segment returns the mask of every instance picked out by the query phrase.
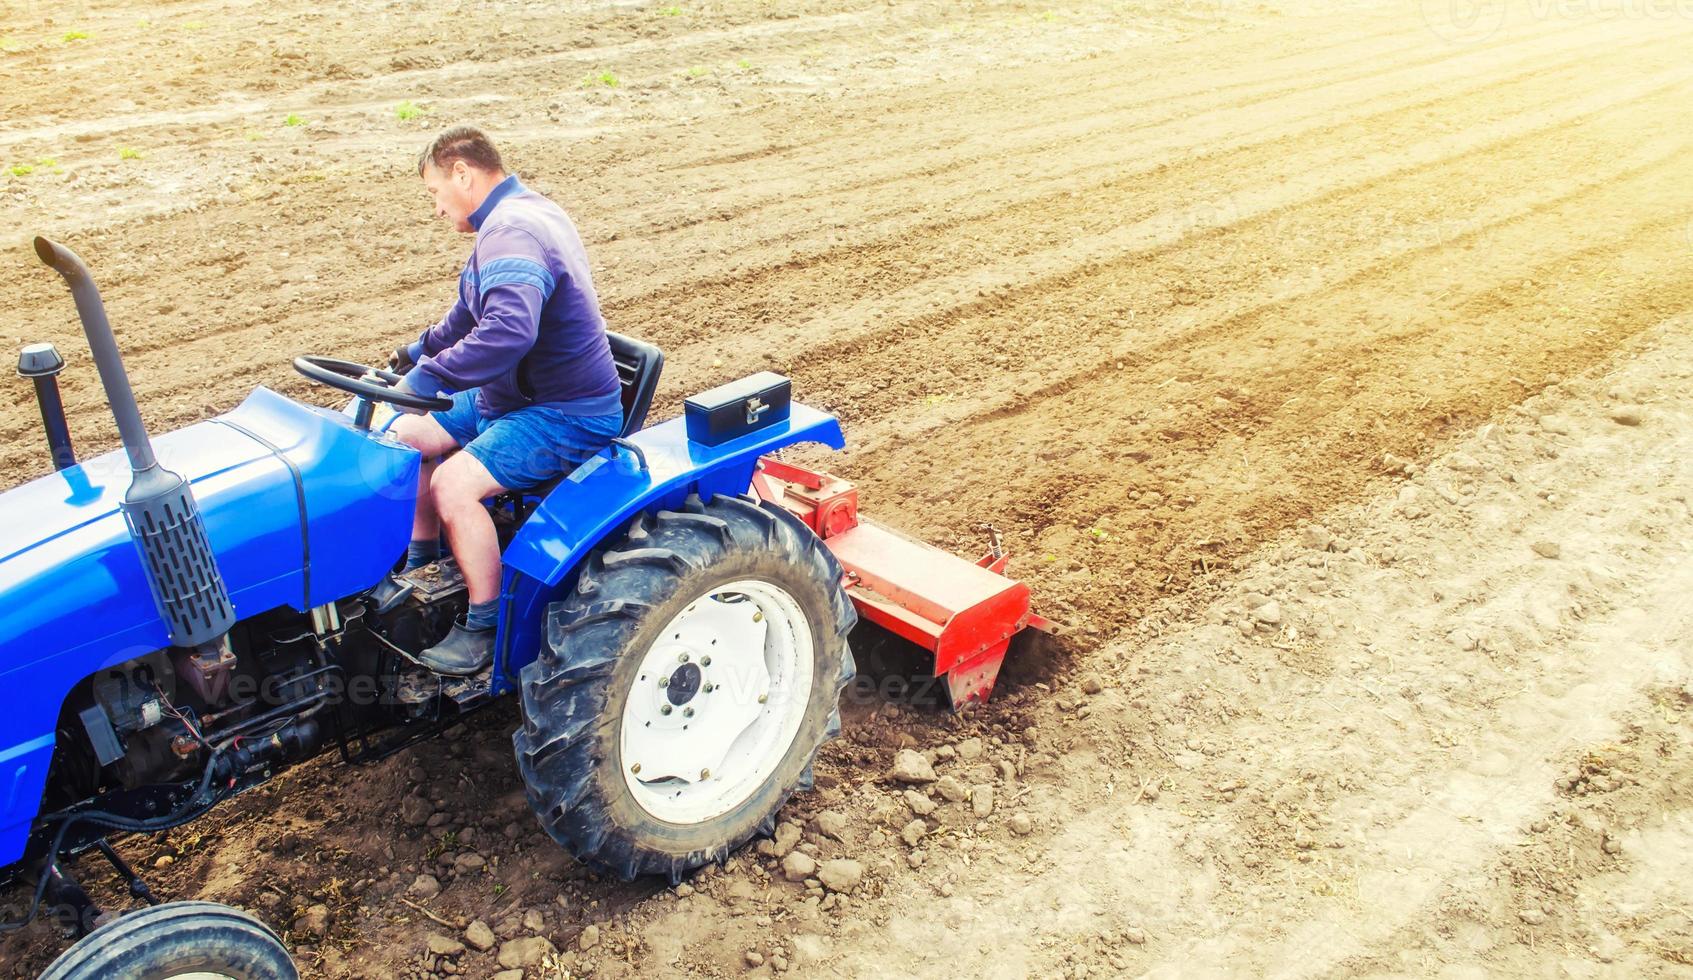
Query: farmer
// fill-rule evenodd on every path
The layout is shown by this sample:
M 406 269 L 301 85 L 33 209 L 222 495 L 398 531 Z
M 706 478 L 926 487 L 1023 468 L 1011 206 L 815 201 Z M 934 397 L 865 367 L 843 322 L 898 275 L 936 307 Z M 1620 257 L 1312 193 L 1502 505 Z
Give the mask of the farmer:
M 460 277 L 457 300 L 443 319 L 393 355 L 390 367 L 405 373 L 399 388 L 427 396 L 451 396 L 452 409 L 428 414 L 415 410 L 396 420 L 391 433 L 424 455 L 412 535 L 405 568 L 412 571 L 437 559 L 442 528 L 467 586 L 469 609 L 444 640 L 419 654 L 422 663 L 442 674 L 473 675 L 492 661 L 502 565 L 495 526 L 482 500 L 503 491 L 530 488 L 567 473 L 611 442 L 623 424 L 619 383 L 583 244 L 563 209 L 509 175 L 493 142 L 479 129 L 458 125 L 439 134 L 419 159 L 419 172 L 438 216 L 476 240 Z M 380 611 L 390 610 L 405 600 L 412 587 L 390 576 L 372 592 Z

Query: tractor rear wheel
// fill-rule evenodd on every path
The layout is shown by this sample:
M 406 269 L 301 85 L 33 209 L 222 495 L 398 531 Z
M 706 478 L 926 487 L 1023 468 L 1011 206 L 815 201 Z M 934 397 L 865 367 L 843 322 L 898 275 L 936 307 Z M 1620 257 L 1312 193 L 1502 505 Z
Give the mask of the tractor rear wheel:
M 810 788 L 812 763 L 822 743 L 839 732 L 838 694 L 855 672 L 846 637 L 857 617 L 842 587 L 842 568 L 809 528 L 779 508 L 745 498 L 717 496 L 708 503 L 691 496 L 682 511 L 640 515 L 622 538 L 587 557 L 572 594 L 549 610 L 548 641 L 540 656 L 522 670 L 522 725 L 513 738 L 529 801 L 549 835 L 586 863 L 624 878 L 660 873 L 673 881 L 709 862 L 721 860 L 756 834 L 773 832 L 776 813 L 796 789 Z

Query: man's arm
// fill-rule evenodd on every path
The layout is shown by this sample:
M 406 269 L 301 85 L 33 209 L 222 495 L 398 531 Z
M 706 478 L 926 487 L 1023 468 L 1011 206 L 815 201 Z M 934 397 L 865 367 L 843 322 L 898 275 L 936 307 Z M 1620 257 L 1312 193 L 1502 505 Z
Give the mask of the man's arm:
M 445 389 L 461 391 L 484 384 L 513 371 L 535 343 L 541 312 L 556 283 L 547 268 L 538 243 L 525 232 L 498 228 L 480 245 L 477 288 L 481 296 L 482 315 L 468 330 L 447 346 L 431 348 L 435 341 L 451 335 L 451 316 L 425 335 L 423 353 L 409 378 L 410 386 L 419 393 L 434 395 Z
M 408 346 L 408 350 L 414 363 L 423 356 L 436 354 L 454 345 L 474 328 L 476 321 L 465 303 L 461 283 L 461 289 L 453 305 L 442 320 L 423 331 L 419 339 Z

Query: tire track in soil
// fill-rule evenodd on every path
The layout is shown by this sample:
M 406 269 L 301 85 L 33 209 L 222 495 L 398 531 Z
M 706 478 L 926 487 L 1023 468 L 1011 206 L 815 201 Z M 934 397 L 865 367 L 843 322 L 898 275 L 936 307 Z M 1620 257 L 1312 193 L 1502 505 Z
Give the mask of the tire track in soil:
M 232 322 L 226 327 L 196 331 L 196 340 L 207 340 L 226 332 L 248 332 L 257 327 L 257 323 L 248 323 Z M 195 279 L 187 276 L 176 283 L 154 279 L 151 284 L 162 291 L 178 289 L 183 289 L 186 295 L 191 295 L 195 289 Z M 255 372 L 262 371 L 262 367 L 252 363 L 247 372 L 239 377 L 249 377 L 256 376 Z M 297 322 L 283 322 L 276 326 L 288 331 L 299 326 Z M 167 339 L 160 345 L 176 345 L 173 339 Z M 123 281 L 115 281 L 107 286 L 120 286 Z M 146 345 L 142 345 L 142 350 L 146 350 Z M 73 412 L 75 407 L 73 398 Z M 51 298 L 51 293 L 46 297 Z
M 1095 66 L 1087 82 L 1054 90 L 1051 72 L 1042 72 L 1018 90 L 1013 118 L 1036 119 L 1026 123 L 984 127 L 982 116 L 967 110 L 981 94 L 970 89 L 916 102 L 901 99 L 871 108 L 878 119 L 877 135 L 862 155 L 841 157 L 831 141 L 855 143 L 863 139 L 859 127 L 834 129 L 825 141 L 757 147 L 707 161 L 688 161 L 658 168 L 667 179 L 681 172 L 725 168 L 724 175 L 698 175 L 700 186 L 679 188 L 707 193 L 757 188 L 744 182 L 744 163 L 782 163 L 795 167 L 798 173 L 784 173 L 769 196 L 702 214 L 693 206 L 666 220 L 653 219 L 650 232 L 669 232 L 700 224 L 740 218 L 759 208 L 787 203 L 797 190 L 816 188 L 812 181 L 825 180 L 833 194 L 887 186 L 888 182 L 947 175 L 964 160 L 979 165 L 1027 156 L 1037 157 L 1059 143 L 1072 152 L 1077 138 L 1097 136 L 1108 130 L 1115 137 L 1191 119 L 1194 114 L 1239 109 L 1311 92 L 1311 70 L 1215 86 L 1177 86 L 1181 91 L 1143 96 L 1145 88 L 1175 81 L 1144 67 L 1144 58 L 1124 58 L 1117 64 Z M 1421 44 L 1381 53 L 1373 52 L 1325 69 L 1336 70 L 1367 63 L 1369 70 L 1323 77 L 1323 88 L 1379 79 L 1385 75 L 1438 66 L 1569 33 L 1553 28 L 1534 38 L 1513 37 L 1485 48 L 1451 51 L 1383 66 L 1383 58 L 1425 49 Z M 1137 97 L 1123 104 L 1095 104 L 1068 112 L 1034 112 L 1057 101 L 1100 95 L 1097 76 L 1116 75 L 1124 69 L 1139 73 L 1132 79 L 1113 79 L 1121 90 Z M 840 179 L 840 175 L 921 152 L 938 157 L 938 151 L 956 151 L 915 171 L 901 168 L 888 175 Z M 1258 69 L 1282 60 L 1300 60 L 1309 52 L 1252 65 Z M 1238 89 L 1258 89 L 1247 100 L 1233 95 Z M 1006 111 L 1004 106 L 982 106 L 990 111 Z M 1158 115 L 1142 114 L 1148 109 L 1167 110 Z
M 754 268 L 704 280 L 713 287 L 735 287 L 759 278 L 768 264 L 793 275 L 809 272 L 813 263 L 862 246 L 831 247 L 832 232 L 781 213 L 801 200 L 806 214 L 852 214 L 853 235 L 861 239 L 905 230 L 923 210 L 939 217 L 920 229 L 926 234 L 952 230 L 965 221 L 1001 212 L 1048 186 L 1052 196 L 1090 193 L 1110 183 L 1105 180 L 1076 181 L 1086 173 L 1119 174 L 1130 161 L 1143 158 L 1148 169 L 1243 149 L 1310 131 L 1298 126 L 1367 104 L 1384 95 L 1402 99 L 1419 94 L 1415 86 L 1426 79 L 1454 85 L 1434 72 L 1415 72 L 1413 78 L 1392 78 L 1425 66 L 1408 68 L 1387 67 L 1368 73 L 1363 97 L 1348 89 L 1343 100 L 1336 85 L 1357 78 L 1325 79 L 1323 85 L 1276 90 L 1244 103 L 1214 100 L 1212 90 L 1155 97 L 1120 108 L 1093 106 L 1079 114 L 1088 124 L 1028 127 L 1035 137 L 1019 144 L 1004 139 L 996 120 L 968 116 L 970 129 L 987 129 L 993 136 L 957 146 L 926 138 L 907 147 L 879 145 L 869 162 L 899 161 L 893 169 L 821 187 L 814 181 L 785 177 L 770 194 L 747 201 L 714 199 L 713 194 L 745 185 L 730 178 L 697 187 L 679 186 L 650 196 L 653 201 L 687 200 L 661 205 L 653 216 L 617 230 L 615 244 L 595 243 L 611 260 L 625 261 L 653 254 L 652 241 L 669 233 L 690 232 L 694 241 L 674 248 L 726 251 L 719 243 L 730 235 L 735 264 Z M 1274 125 L 1233 127 L 1214 121 L 1209 131 L 1191 125 L 1215 115 L 1237 116 L 1254 125 L 1277 101 L 1313 103 L 1300 115 L 1278 114 Z M 609 292 L 609 302 L 666 302 L 697 296 L 697 277 L 649 293 Z M 1124 139 L 1137 132 L 1165 127 L 1179 118 L 1185 126 L 1156 147 L 1135 146 L 1135 156 L 1124 157 Z M 756 250 L 787 245 L 821 250 L 804 258 L 783 252 L 775 261 L 760 258 Z M 1026 118 L 1051 98 L 1045 93 L 1013 107 L 1001 119 Z M 982 194 L 982 187 L 997 187 L 1014 160 L 1032 169 L 1014 171 L 1016 182 L 998 193 Z M 1203 101 L 1159 115 L 1142 109 L 1164 108 L 1191 95 Z M 1464 52 L 1464 63 L 1486 64 L 1485 52 Z M 638 272 L 662 273 L 663 265 L 654 263 Z M 713 200 L 704 215 L 694 199 Z M 776 211 L 773 221 L 760 218 L 766 210 Z M 1380 115 L 1407 107 L 1381 107 Z
M 819 364 L 838 365 L 881 347 L 899 346 L 901 334 L 922 344 L 922 337 L 940 332 L 956 332 L 965 346 L 979 350 L 985 338 L 1006 338 L 988 356 L 1016 350 L 1015 337 L 1038 321 L 1014 315 L 1015 303 L 1055 291 L 1087 294 L 1118 278 L 1124 261 L 1141 261 L 1200 236 L 1210 237 L 1229 227 L 1342 192 L 1350 184 L 1363 188 L 1409 169 L 1432 171 L 1479 147 L 1496 147 L 1564 125 L 1570 119 L 1591 118 L 1627 102 L 1649 86 L 1641 86 L 1613 102 L 1601 99 L 1580 113 L 1523 113 L 1481 139 L 1435 140 L 1405 146 L 1391 158 L 1377 151 L 1364 157 L 1371 167 L 1360 166 L 1334 185 L 1300 175 L 1297 157 L 1287 167 L 1294 173 L 1266 178 L 1273 191 L 1230 194 L 1232 206 L 1224 221 L 1188 223 L 1160 215 L 1094 237 L 1076 239 L 1042 253 L 1007 260 L 894 294 L 894 302 L 864 301 L 842 311 L 832 310 L 794 328 L 774 327 L 762 345 L 766 350 L 805 348 Z M 806 392 L 822 392 L 826 404 L 837 403 L 827 394 L 840 389 L 835 371 L 792 366 Z M 689 355 L 690 346 L 673 347 L 683 365 L 706 364 L 715 356 L 729 357 L 729 349 L 706 341 L 702 352 Z M 988 331 L 973 325 L 973 318 L 997 310 L 1007 310 Z M 1189 256 L 1192 268 L 1205 269 L 1214 264 L 1200 256 Z M 953 302 L 936 311 L 931 300 L 936 294 Z M 1190 305 L 1201 287 L 1183 285 Z M 867 330 L 851 330 L 853 322 L 882 324 Z M 1307 198 L 1286 190 L 1290 185 L 1312 194 Z M 907 372 L 867 375 L 875 377 L 905 377 Z M 1049 386 L 1054 379 L 1041 375 L 1037 383 Z M 1037 380 L 1013 376 L 1015 383 Z M 898 391 L 912 394 L 910 384 Z M 1040 260 L 1051 257 L 1050 268 Z M 1073 366 L 1072 375 L 1085 369 Z
M 1597 138 L 1570 145 L 1566 131 L 1554 125 L 1351 188 L 1338 189 L 1301 203 L 1298 210 L 1275 210 L 1235 223 L 1195 229 L 1195 234 L 1136 255 L 1132 279 L 1142 283 L 1139 293 L 1128 293 L 1118 261 L 1080 272 L 1064 284 L 1080 293 L 1102 296 L 1113 292 L 1116 318 L 1153 307 L 1181 308 L 1169 322 L 1136 330 L 1125 339 L 1139 349 L 1171 349 L 1209 322 L 1238 315 L 1243 307 L 1230 290 L 1269 294 L 1277 306 L 1378 265 L 1377 259 L 1422 245 L 1439 248 L 1455 237 L 1476 238 L 1497 221 L 1563 204 L 1587 190 L 1679 153 L 1685 145 L 1668 137 L 1631 145 L 1614 172 L 1584 175 L 1574 192 L 1548 196 L 1532 188 L 1567 175 L 1558 168 L 1573 166 Z M 1018 326 L 1028 318 L 998 317 L 992 304 L 982 303 L 967 316 L 953 318 L 949 309 L 917 323 L 931 332 L 910 333 L 869 352 L 893 365 L 914 356 L 907 346 L 926 345 L 940 330 L 951 334 L 951 343 L 935 345 L 960 365 L 996 360 L 994 375 L 1039 397 L 1063 395 L 1074 382 L 1133 352 L 1118 347 L 1061 370 L 1048 364 L 995 357 L 1019 348 Z M 1445 170 L 1459 162 L 1480 173 L 1466 199 L 1445 203 L 1434 216 L 1422 215 L 1397 245 L 1376 236 L 1397 230 L 1392 207 L 1396 199 L 1435 199 L 1447 177 Z M 1322 265 L 1321 275 L 1308 273 L 1278 280 L 1210 281 L 1235 270 L 1295 268 Z M 921 392 L 911 389 L 877 389 L 853 408 L 874 419 L 893 417 L 873 399 L 908 400 Z M 979 399 L 971 406 L 975 415 L 998 415 L 1004 406 Z M 1603 121 L 1604 109 L 1577 121 Z M 1245 309 L 1263 309 L 1271 303 L 1255 301 Z M 974 319 L 977 315 L 997 318 L 982 324 Z M 1062 298 L 1045 306 L 1063 308 Z M 909 437 L 920 433 L 906 430 L 896 434 Z
M 1090 658 L 1108 682 L 1087 716 L 1041 697 L 1032 710 L 1055 773 L 1040 777 L 1026 807 L 1055 829 L 1051 838 L 1005 855 L 974 853 L 986 871 L 957 873 L 955 909 L 998 898 L 996 928 L 966 916 L 946 957 L 907 963 L 911 972 L 970 971 L 1004 947 L 1010 956 L 1069 958 L 1092 935 L 1130 922 L 1148 939 L 1104 947 L 1121 975 L 1291 976 L 1434 975 L 1480 964 L 1492 975 L 1539 976 L 1582 959 L 1591 924 L 1628 937 L 1601 960 L 1623 963 L 1618 975 L 1672 974 L 1693 935 L 1673 877 L 1690 835 L 1682 770 L 1688 706 L 1686 635 L 1689 618 L 1686 477 L 1684 316 L 1654 323 L 1638 341 L 1611 345 L 1597 360 L 1611 370 L 1583 375 L 1456 448 L 1484 462 L 1467 477 L 1462 501 L 1416 517 L 1387 495 L 1328 513 L 1331 527 L 1364 550 L 1326 557 L 1288 540 L 1263 552 L 1210 608 L 1160 607 L 1179 622 L 1122 637 Z M 945 907 L 841 951 L 843 970 L 906 953 Z M 1293 629 L 1236 633 L 1245 593 L 1268 590 L 1280 598 Z M 1655 434 L 1615 424 L 1608 416 L 1623 397 L 1650 401 Z M 1525 560 L 1529 540 L 1564 540 L 1563 561 Z M 1453 455 L 1415 484 L 1424 493 L 1462 474 Z M 1554 787 L 1571 770 L 1591 777 L 1580 798 Z M 1567 435 L 1552 434 L 1535 420 L 1545 411 L 1569 419 Z M 1484 629 L 1485 645 L 1453 643 L 1454 628 Z M 1531 927 L 1517 912 L 1544 904 L 1546 922 Z M 1138 782 L 1163 792 L 1125 801 L 1122 791 Z M 1659 905 L 1618 908 L 1618 893 Z M 928 899 L 932 880 L 905 892 Z M 1536 488 L 1557 488 L 1559 501 L 1545 501 Z
M 689 283 L 634 299 L 615 298 L 606 305 L 613 322 L 641 324 L 640 332 L 679 354 L 683 366 L 707 364 L 744 346 L 744 331 L 731 341 L 714 338 L 683 346 L 702 324 L 724 330 L 759 325 L 776 334 L 767 343 L 823 339 L 828 357 L 853 353 L 921 323 L 929 294 L 969 293 L 969 282 L 995 261 L 993 241 L 1016 240 L 1018 255 L 999 263 L 974 290 L 987 296 L 966 302 L 977 307 L 1045 289 L 1109 259 L 1087 254 L 1103 238 L 1132 224 L 1175 235 L 1208 233 L 1218 221 L 1233 220 L 1239 186 L 1287 181 L 1296 174 L 1333 171 L 1380 154 L 1380 147 L 1419 135 L 1419 122 L 1408 111 L 1433 112 L 1484 91 L 1496 97 L 1483 114 L 1462 124 L 1472 129 L 1525 110 L 1504 98 L 1512 90 L 1575 78 L 1589 70 L 1586 54 L 1540 73 L 1476 83 L 1460 92 L 1347 120 L 1247 143 L 1241 150 L 1201 154 L 1172 163 L 1164 156 L 1089 165 L 1109 175 L 1076 186 L 1074 170 L 1051 180 L 1071 187 L 1028 200 L 958 213 L 909 233 L 897 229 L 867 245 L 850 245 L 724 279 Z M 849 311 L 831 310 L 795 325 L 782 317 L 785 310 L 825 308 L 824 296 L 859 296 Z M 1320 131 L 1325 140 L 1308 158 L 1275 152 L 1294 137 Z M 1211 194 L 1171 208 L 1166 202 L 1186 196 L 1188 187 L 1201 187 Z M 911 311 L 883 309 L 889 298 L 912 298 Z M 884 324 L 866 332 L 846 329 L 853 319 Z M 966 270 L 936 283 L 934 269 Z M 1555 96 L 1526 106 L 1539 110 L 1556 103 Z
M 0 130 L 0 148 L 22 144 L 118 134 L 184 124 L 238 123 L 259 111 L 291 106 L 334 107 L 361 87 L 406 91 L 473 78 L 497 91 L 501 82 L 527 77 L 550 66 L 584 69 L 595 64 L 662 49 L 672 51 L 723 45 L 738 47 L 749 41 L 783 35 L 827 33 L 858 25 L 869 11 L 886 12 L 885 4 L 862 3 L 859 10 L 838 11 L 839 4 L 823 5 L 834 12 L 753 21 L 740 25 L 658 38 L 643 38 L 560 51 L 541 48 L 536 53 L 496 55 L 487 60 L 476 57 L 435 66 L 376 74 L 375 68 L 367 68 L 368 77 L 310 79 L 283 98 L 267 96 L 222 101 L 186 111 L 179 106 L 148 112 L 57 121 L 31 128 Z M 85 70 L 101 68 L 113 57 L 105 52 L 95 55 L 96 65 L 70 65 Z M 236 77 L 250 77 L 250 69 L 240 65 L 230 70 Z M 391 59 L 405 56 L 403 52 L 382 55 Z
M 949 459 L 993 461 L 959 468 L 935 460 L 928 444 L 881 447 L 866 472 L 855 473 L 880 520 L 920 529 L 943 515 L 991 522 L 1009 534 L 1023 560 L 1012 573 L 1035 578 L 1043 598 L 1088 641 L 1108 635 L 1156 597 L 1185 591 L 1296 523 L 1358 496 L 1378 477 L 1383 452 L 1418 457 L 1445 433 L 1503 410 L 1525 394 L 1511 378 L 1578 371 L 1693 298 L 1674 246 L 1685 217 L 1629 226 L 1591 246 L 1524 267 L 1516 258 L 1496 262 L 1495 280 L 1477 283 L 1475 267 L 1455 274 L 1438 253 L 1358 280 L 1217 334 L 1194 337 L 1167 357 L 1129 366 L 1098 386 L 1081 385 L 1067 398 L 1042 400 L 984 422 L 944 429 Z M 1363 308 L 1371 295 L 1411 295 L 1428 282 L 1440 282 L 1460 300 L 1427 312 L 1402 309 L 1373 323 L 1349 322 L 1346 312 Z M 1659 245 L 1661 257 L 1633 283 L 1606 282 L 1606 271 L 1619 248 Z M 1549 329 L 1534 345 L 1488 334 L 1484 323 L 1501 309 Z M 1607 194 L 1605 204 L 1621 209 L 1687 164 L 1685 156 Z M 1123 393 L 1156 392 L 1173 377 L 1193 382 L 1180 405 L 1161 405 Z M 1496 238 L 1529 245 L 1546 240 L 1545 226 L 1496 230 Z M 1297 370 L 1279 367 L 1294 329 L 1307 331 Z M 1502 282 L 1520 275 L 1547 287 L 1532 299 Z M 1056 551 L 1071 566 L 1056 575 L 1042 570 L 1037 554 Z M 1325 377 L 1353 378 L 1351 391 L 1329 393 L 1318 383 Z M 1440 367 L 1464 362 L 1470 375 L 1459 380 Z M 1322 324 L 1327 321 L 1359 327 L 1357 338 Z M 1693 213 L 1693 193 L 1675 201 L 1682 214 Z M 1408 378 L 1450 380 L 1447 384 L 1407 386 Z M 1375 407 L 1367 415 L 1350 410 L 1353 399 Z M 929 525 L 925 537 L 960 537 Z M 1228 408 L 1202 407 L 1206 398 L 1222 398 Z M 1085 540 L 1090 527 L 1105 532 L 1098 542 Z M 1477 328 L 1473 335 L 1452 330 L 1457 323 Z M 1057 545 L 1040 535 L 1058 528 Z
M 1431 914 L 1407 923 L 1326 971 L 1336 977 L 1388 972 L 1408 960 L 1484 959 L 1494 972 L 1530 976 L 1544 970 L 1543 950 L 1586 952 L 1624 976 L 1680 977 L 1693 962 L 1693 917 L 1683 905 L 1684 885 L 1693 867 L 1693 820 L 1679 789 L 1693 784 L 1693 731 L 1688 722 L 1686 690 L 1665 685 L 1641 693 L 1639 706 L 1581 749 L 1558 759 L 1535 760 L 1529 793 L 1544 798 L 1547 786 L 1559 787 L 1532 820 L 1523 821 L 1499 856 L 1484 870 L 1445 885 L 1426 903 Z M 1482 947 L 1464 941 L 1464 933 L 1503 921 L 1509 925 Z M 1558 784 L 1577 775 L 1576 786 L 1566 789 Z
M 1331 972 L 1360 954 L 1390 950 L 1404 922 L 1422 920 L 1444 892 L 1469 893 L 1483 868 L 1513 851 L 1529 823 L 1555 806 L 1559 757 L 1572 748 L 1626 732 L 1622 719 L 1649 706 L 1652 684 L 1685 671 L 1686 660 L 1673 643 L 1688 630 L 1689 608 L 1678 600 L 1693 582 L 1681 536 L 1650 533 L 1634 511 L 1600 508 L 1568 517 L 1561 531 L 1603 561 L 1576 558 L 1574 567 L 1518 568 L 1515 556 L 1470 559 L 1495 572 L 1436 566 L 1435 600 L 1465 581 L 1478 591 L 1466 617 L 1473 622 L 1522 620 L 1521 610 L 1576 600 L 1576 614 L 1528 623 L 1504 649 L 1471 654 L 1479 661 L 1463 672 L 1462 697 L 1437 689 L 1442 700 L 1461 701 L 1469 717 L 1420 711 L 1383 745 L 1377 728 L 1370 743 L 1383 763 L 1370 773 L 1370 786 L 1324 799 L 1314 809 L 1329 819 L 1308 835 L 1319 840 L 1369 826 L 1367 835 L 1305 875 L 1355 876 L 1357 902 L 1315 903 L 1308 918 L 1273 936 L 1215 938 L 1170 951 L 1172 959 L 1214 970 L 1247 962 L 1249 970 Z M 1582 474 L 1566 489 L 1578 498 L 1605 500 L 1650 488 L 1655 472 L 1672 483 L 1675 464 L 1655 466 L 1624 448 L 1637 441 L 1614 428 L 1571 450 L 1571 463 L 1544 463 L 1528 485 L 1550 485 L 1548 468 Z M 1328 690 L 1372 696 L 1411 689 L 1418 667 L 1444 669 L 1451 645 L 1442 636 L 1421 643 L 1415 618 L 1397 630 L 1382 628 L 1394 661 L 1360 682 L 1336 672 Z M 1269 809 L 1246 808 L 1239 838 L 1273 851 L 1286 831 L 1272 826 Z M 1524 685 L 1521 660 L 1564 653 L 1538 682 Z M 1254 773 L 1264 786 L 1298 785 L 1296 771 Z M 1237 897 L 1246 902 L 1287 884 L 1264 881 Z M 1581 485 L 1598 474 L 1595 463 L 1615 468 L 1596 488 Z M 1313 759 L 1283 756 L 1282 765 L 1304 771 Z M 1596 353 L 1599 364 L 1630 344 L 1618 342 Z M 1383 799 L 1387 786 L 1409 791 L 1413 798 Z M 1407 589 L 1408 607 L 1428 601 Z M 1328 758 L 1358 758 L 1356 746 Z M 1667 528 L 1687 523 L 1685 507 Z M 1662 447 L 1684 460 L 1676 444 Z
M 246 366 L 245 370 L 238 370 L 234 376 L 238 379 L 243 379 L 263 376 L 266 370 L 267 365 L 260 363 L 253 363 Z M 282 332 L 290 332 L 295 328 L 295 324 L 284 322 L 281 326 Z M 695 361 L 705 362 L 704 356 L 697 358 L 682 358 L 684 363 L 691 363 Z M 241 325 L 237 324 L 230 329 L 241 330 Z M 881 319 L 876 316 L 869 319 Z M 209 335 L 215 337 L 215 331 Z M 348 335 L 358 332 L 355 330 Z M 171 356 L 175 356 L 174 350 Z M 297 386 L 294 390 L 299 390 Z M 707 353 L 712 352 L 708 349 Z
M 674 350 L 677 344 L 665 327 L 679 322 L 684 337 L 721 323 L 769 322 L 770 292 L 782 293 L 785 307 L 826 306 L 828 296 L 854 286 L 863 303 L 903 285 L 914 285 L 928 267 L 957 264 L 966 268 L 981 255 L 963 255 L 954 260 L 945 245 L 1028 231 L 1020 225 L 1052 229 L 1039 243 L 1055 255 L 1062 246 L 1053 236 L 1094 231 L 1094 224 L 1117 225 L 1116 208 L 1104 207 L 1071 189 L 1010 206 L 992 207 L 939 224 L 921 227 L 914 242 L 880 240 L 868 249 L 858 245 L 819 257 L 824 265 L 790 259 L 776 271 L 801 285 L 768 284 L 763 270 L 754 275 L 755 282 L 734 279 L 689 284 L 685 292 L 700 299 L 680 306 L 670 305 L 675 296 L 646 294 L 637 303 L 609 302 L 606 310 L 614 323 L 640 323 L 639 334 Z M 1166 173 L 1170 165 L 1150 161 L 1133 175 L 1152 174 L 1166 183 L 1210 183 L 1225 174 L 1242 175 L 1247 163 L 1219 154 L 1220 158 L 1200 174 Z M 1115 176 L 1082 190 L 1109 189 L 1121 200 L 1153 199 L 1159 187 L 1120 186 L 1126 178 Z M 1363 134 L 1378 121 L 1393 118 L 1406 109 L 1398 105 L 1349 123 L 1349 130 L 1332 134 L 1344 145 L 1351 136 Z M 682 366 L 705 364 L 727 353 L 723 342 L 715 341 L 678 359 Z M 196 335 L 201 340 L 252 330 L 252 323 L 237 322 Z M 176 339 L 169 338 L 130 347 L 132 358 L 177 345 Z M 418 281 L 413 288 L 432 291 L 439 284 L 431 279 Z M 683 386 L 704 387 L 708 379 L 683 377 Z M 1307 164 L 1308 170 L 1333 162 L 1326 156 Z M 1416 107 L 1433 109 L 1442 100 L 1429 100 Z M 1476 91 L 1473 87 L 1448 98 L 1464 98 Z M 1268 140 L 1250 144 L 1248 151 L 1256 151 Z M 1120 167 L 1119 163 L 1103 163 L 1099 169 Z M 1018 247 L 1031 248 L 1027 236 Z M 1104 219 L 1089 220 L 1095 214 L 1104 212 Z M 1210 153 L 1201 159 L 1210 164 Z M 901 216 L 909 221 L 911 210 Z

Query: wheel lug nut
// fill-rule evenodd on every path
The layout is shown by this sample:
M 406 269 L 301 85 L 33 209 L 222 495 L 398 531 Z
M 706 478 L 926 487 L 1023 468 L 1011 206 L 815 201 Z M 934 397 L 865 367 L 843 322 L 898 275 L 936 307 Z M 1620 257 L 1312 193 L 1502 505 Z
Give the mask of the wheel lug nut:
M 694 714 L 694 709 L 691 707 L 689 707 L 684 709 L 683 713 L 684 717 L 692 718 Z
M 641 770 L 641 764 L 637 762 L 631 766 L 631 772 L 634 774 L 638 774 Z
M 768 694 L 760 694 L 757 700 L 759 704 L 763 704 L 767 703 L 768 699 Z
M 710 778 L 710 769 L 702 769 L 700 773 L 700 779 L 703 780 Z
M 690 660 L 689 654 L 684 652 L 679 655 L 679 663 L 686 663 Z
M 669 704 L 662 704 L 659 712 L 663 715 L 670 715 L 673 710 L 672 706 Z
M 710 656 L 705 656 L 701 658 L 700 664 L 702 667 L 706 667 L 710 666 L 712 661 Z
M 763 615 L 761 611 L 755 611 L 752 618 L 752 622 L 761 622 L 763 619 Z
M 659 687 L 664 688 L 668 687 L 670 680 L 669 676 L 664 676 L 659 679 L 658 684 Z

